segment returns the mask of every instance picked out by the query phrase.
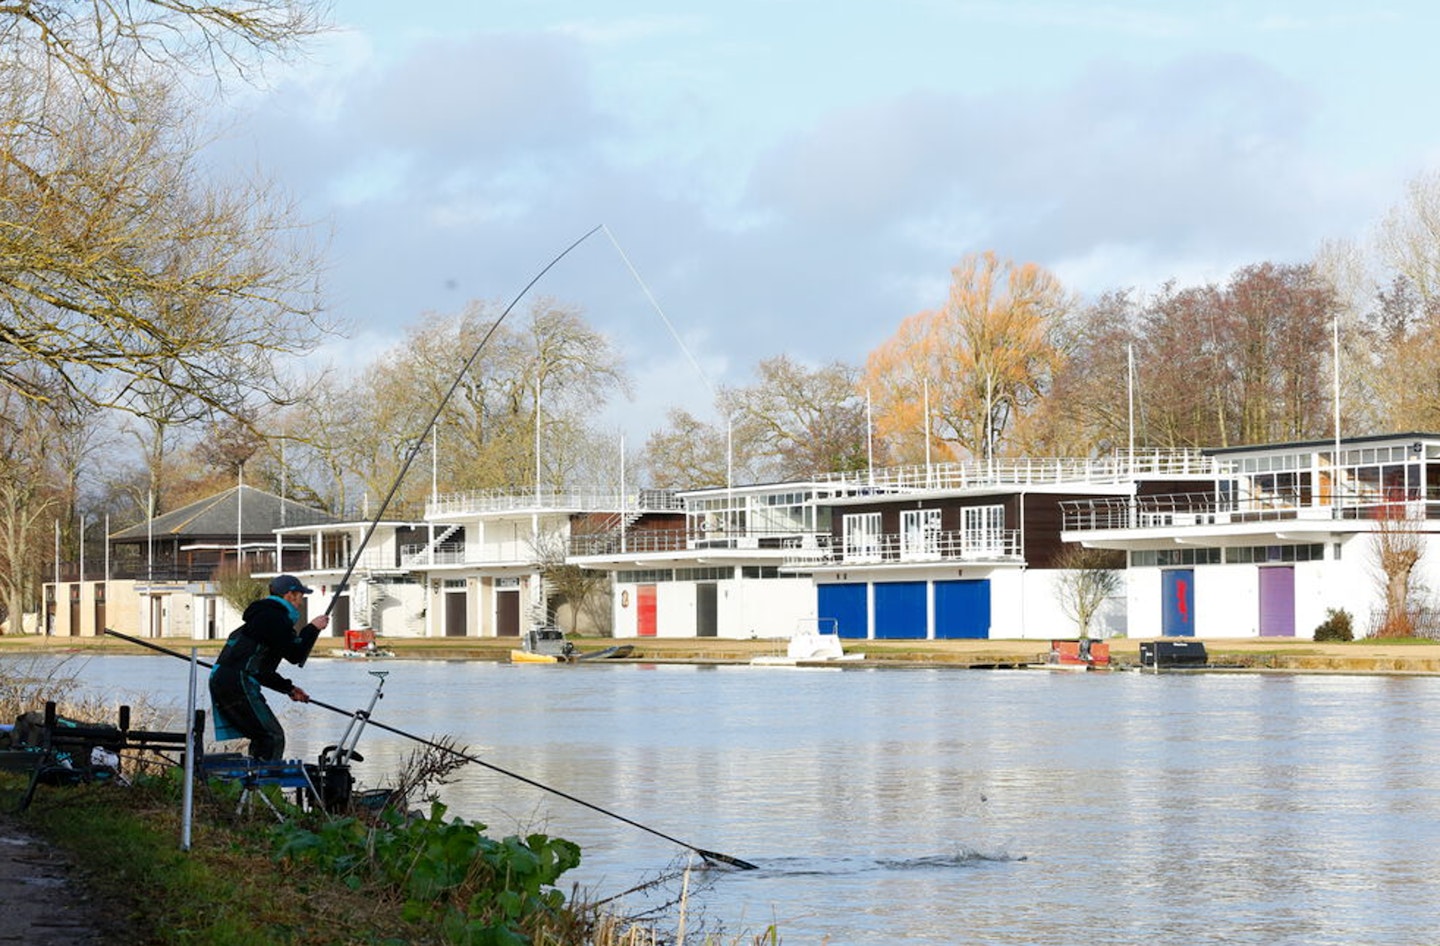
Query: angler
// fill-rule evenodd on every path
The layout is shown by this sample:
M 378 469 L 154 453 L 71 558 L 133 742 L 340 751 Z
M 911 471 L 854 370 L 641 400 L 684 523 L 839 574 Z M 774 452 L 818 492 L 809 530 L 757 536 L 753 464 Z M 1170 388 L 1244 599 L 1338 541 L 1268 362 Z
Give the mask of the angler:
M 321 615 L 297 631 L 301 618 L 300 604 L 312 590 L 292 575 L 281 575 L 270 581 L 269 596 L 252 602 L 243 613 L 244 623 L 231 633 L 212 670 L 209 681 L 217 741 L 249 737 L 249 756 L 259 761 L 282 761 L 285 743 L 285 731 L 262 695 L 262 687 L 284 693 L 296 702 L 310 702 L 308 693 L 277 671 L 281 659 L 302 667 L 321 631 L 328 627 L 329 615 Z

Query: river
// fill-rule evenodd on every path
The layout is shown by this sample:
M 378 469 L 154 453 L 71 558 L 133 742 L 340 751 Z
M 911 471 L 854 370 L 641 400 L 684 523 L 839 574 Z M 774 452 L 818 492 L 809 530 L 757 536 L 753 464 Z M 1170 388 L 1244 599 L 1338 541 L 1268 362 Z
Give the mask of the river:
M 494 835 L 539 830 L 580 843 L 585 863 L 569 877 L 598 898 L 615 894 L 684 866 L 688 845 L 753 862 L 759 870 L 693 873 L 687 927 L 722 933 L 726 944 L 775 922 L 786 944 L 904 942 L 922 944 L 1419 944 L 1440 942 L 1440 794 L 1440 677 L 771 668 L 625 664 L 534 666 L 452 661 L 314 661 L 294 675 L 317 698 L 341 707 L 365 707 L 381 670 L 389 675 L 373 718 L 419 736 L 450 735 L 485 760 L 667 835 L 679 844 L 479 766 L 468 766 L 441 792 L 452 814 L 484 822 Z M 171 657 L 84 657 L 85 684 L 116 697 L 184 706 L 187 665 Z M 311 760 L 345 729 L 344 716 L 278 699 L 295 757 Z M 415 743 L 372 727 L 362 736 L 356 774 L 364 785 L 384 784 Z M 679 888 L 676 879 L 624 900 L 633 909 L 658 905 Z

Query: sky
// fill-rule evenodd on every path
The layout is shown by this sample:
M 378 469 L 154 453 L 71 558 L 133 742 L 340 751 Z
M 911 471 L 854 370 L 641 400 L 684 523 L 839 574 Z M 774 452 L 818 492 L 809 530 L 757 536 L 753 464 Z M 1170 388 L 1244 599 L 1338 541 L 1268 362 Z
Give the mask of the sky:
M 531 290 L 576 307 L 615 344 L 637 382 L 635 396 L 606 417 L 625 436 L 642 440 L 676 406 L 709 419 L 714 388 L 751 383 L 758 362 L 784 353 L 805 364 L 862 363 L 908 316 L 943 304 L 953 265 L 972 251 L 1046 266 L 1083 299 L 1111 289 L 1219 281 L 1249 262 L 1307 262 L 1325 240 L 1364 240 L 1416 175 L 1440 165 L 1440 124 L 1433 121 L 1440 5 L 1416 0 L 1253 0 L 1249 2 L 998 0 L 632 2 L 628 0 L 333 0 L 332 29 L 299 58 L 229 102 L 228 154 L 262 169 L 292 194 L 329 243 L 328 308 L 346 329 L 314 357 L 359 365 L 402 338 L 424 313 L 458 313 L 469 299 L 508 302 L 563 249 L 601 224 Z

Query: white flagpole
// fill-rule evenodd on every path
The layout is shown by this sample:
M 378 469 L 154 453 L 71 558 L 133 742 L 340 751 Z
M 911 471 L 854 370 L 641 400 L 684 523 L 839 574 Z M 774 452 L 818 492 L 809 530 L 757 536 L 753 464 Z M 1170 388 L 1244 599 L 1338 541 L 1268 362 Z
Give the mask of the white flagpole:
M 866 422 L 868 479 L 870 485 L 874 486 L 873 423 L 872 402 L 870 389 L 866 390 Z
M 925 452 L 926 476 L 927 487 L 932 485 L 931 420 L 928 387 L 928 378 L 922 379 L 923 387 L 924 418 L 923 429 Z
M 1340 355 L 1338 317 L 1338 312 L 1332 320 L 1333 372 L 1333 419 L 1334 453 L 1332 460 L 1332 506 L 1340 506 L 1341 446 L 1340 394 Z
M 1134 405 L 1134 357 L 1133 344 L 1127 345 L 1127 389 L 1128 411 L 1128 436 L 1129 470 L 1131 478 L 1135 476 L 1135 428 Z
M 147 493 L 147 585 L 153 585 L 153 524 L 155 509 L 153 486 Z

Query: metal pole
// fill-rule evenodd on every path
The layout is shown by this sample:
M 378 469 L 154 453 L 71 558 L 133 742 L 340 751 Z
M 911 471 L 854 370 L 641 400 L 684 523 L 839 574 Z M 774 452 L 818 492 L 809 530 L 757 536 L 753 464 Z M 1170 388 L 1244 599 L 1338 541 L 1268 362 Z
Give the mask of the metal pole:
M 190 661 L 186 716 L 187 735 L 182 788 L 182 817 L 181 850 L 189 851 L 191 847 L 191 832 L 193 816 L 194 773 L 199 749 L 194 724 L 196 709 L 196 689 L 197 649 L 192 647 L 190 651 Z
M 1333 373 L 1333 419 L 1334 453 L 1332 460 L 1332 487 L 1331 492 L 1332 506 L 1337 508 L 1341 505 L 1340 492 L 1341 457 L 1340 384 L 1340 360 L 1338 313 L 1332 319 Z

